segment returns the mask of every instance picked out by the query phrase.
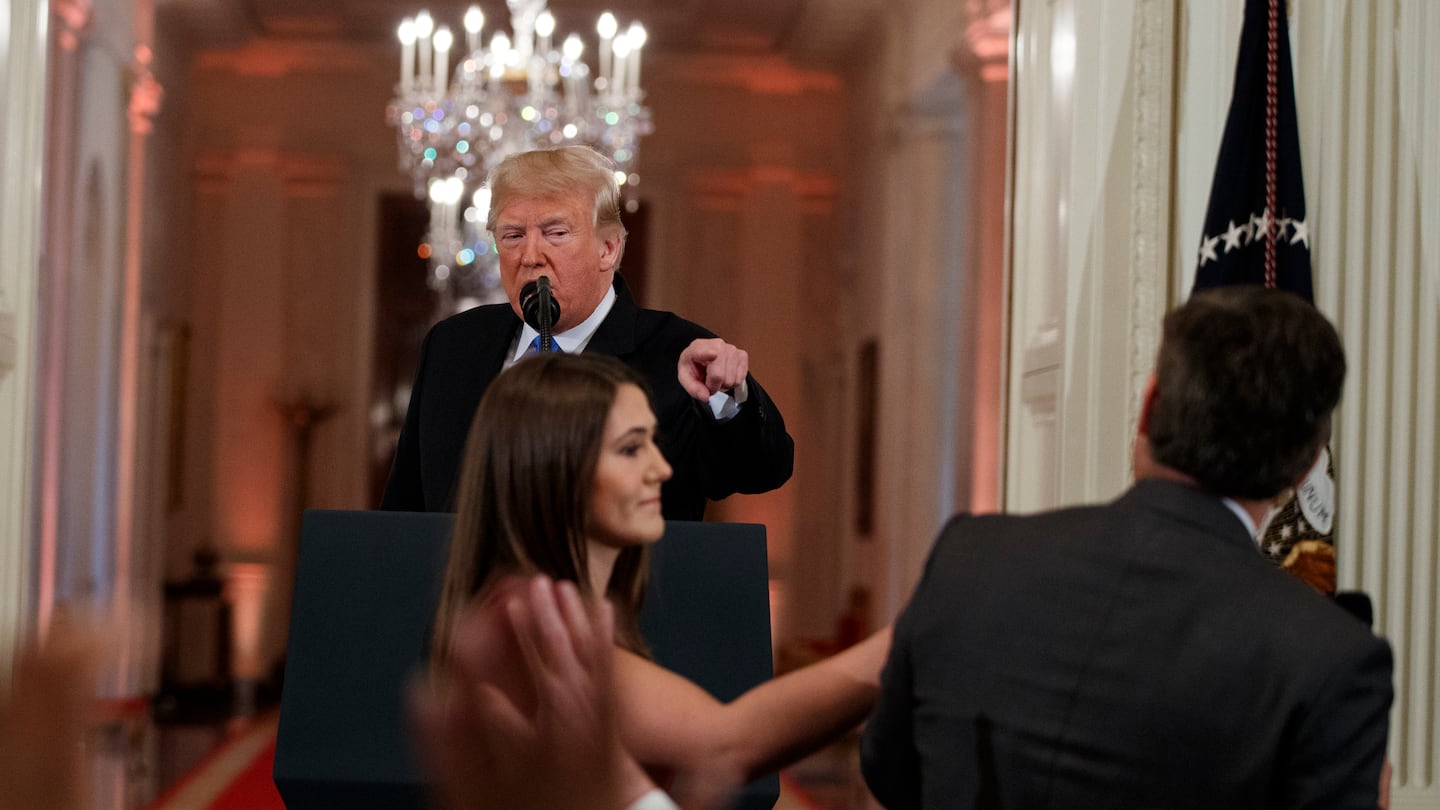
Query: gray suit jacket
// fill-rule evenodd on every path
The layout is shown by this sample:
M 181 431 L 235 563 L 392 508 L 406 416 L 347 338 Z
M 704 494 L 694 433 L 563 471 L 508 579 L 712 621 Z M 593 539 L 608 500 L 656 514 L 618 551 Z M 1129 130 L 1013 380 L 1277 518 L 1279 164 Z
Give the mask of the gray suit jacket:
M 1392 696 L 1390 648 L 1358 621 L 1263 557 L 1236 517 L 1219 499 L 1175 482 L 1146 479 L 1112 504 L 1027 516 L 956 517 L 943 529 L 912 601 L 898 621 L 879 700 L 863 736 L 862 763 L 867 784 L 886 807 L 969 808 L 1375 808 Z

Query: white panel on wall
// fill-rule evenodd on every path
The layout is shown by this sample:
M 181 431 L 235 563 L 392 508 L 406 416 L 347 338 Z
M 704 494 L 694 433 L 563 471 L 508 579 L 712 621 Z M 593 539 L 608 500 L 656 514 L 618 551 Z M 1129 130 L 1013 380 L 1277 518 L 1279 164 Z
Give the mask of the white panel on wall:
M 1174 4 L 1158 0 L 1097 4 L 1064 2 L 1021 4 L 1017 35 L 1011 346 L 1006 509 L 1024 511 L 1107 499 L 1123 491 L 1130 481 L 1130 450 L 1142 387 L 1151 367 L 1169 287 L 1171 184 Z
M 1058 502 L 1059 461 L 1057 405 L 1064 376 L 1060 372 L 1062 307 L 1066 289 L 1066 254 L 1064 238 L 1069 221 L 1071 94 L 1075 44 L 1072 3 L 1019 3 L 1016 40 L 1014 152 L 1011 317 L 1008 422 L 1005 507 L 1013 511 L 1032 511 Z

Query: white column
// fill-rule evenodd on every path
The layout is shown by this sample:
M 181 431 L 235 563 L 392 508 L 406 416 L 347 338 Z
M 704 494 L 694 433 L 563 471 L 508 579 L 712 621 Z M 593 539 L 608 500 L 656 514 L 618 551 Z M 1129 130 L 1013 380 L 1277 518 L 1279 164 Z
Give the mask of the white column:
M 0 13 L 8 17 L 0 43 L 0 155 L 0 688 L 9 683 L 12 648 L 19 636 L 33 629 L 26 611 L 30 601 L 32 530 L 32 443 L 35 361 L 36 290 L 40 271 L 40 190 L 46 96 L 46 3 L 41 0 L 0 0 Z

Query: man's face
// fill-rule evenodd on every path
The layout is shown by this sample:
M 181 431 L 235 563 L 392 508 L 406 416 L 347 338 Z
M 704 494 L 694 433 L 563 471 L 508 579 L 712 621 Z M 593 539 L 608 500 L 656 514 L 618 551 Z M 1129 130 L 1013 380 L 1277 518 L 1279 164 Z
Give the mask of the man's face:
M 496 215 L 494 235 L 500 266 L 502 285 L 514 311 L 520 316 L 519 296 L 523 286 L 543 275 L 549 277 L 553 294 L 560 306 L 561 315 L 553 330 L 558 333 L 578 325 L 593 312 L 612 283 L 614 267 L 619 254 L 620 238 L 618 233 L 599 233 L 594 225 L 593 201 L 578 193 L 555 198 L 513 198 Z

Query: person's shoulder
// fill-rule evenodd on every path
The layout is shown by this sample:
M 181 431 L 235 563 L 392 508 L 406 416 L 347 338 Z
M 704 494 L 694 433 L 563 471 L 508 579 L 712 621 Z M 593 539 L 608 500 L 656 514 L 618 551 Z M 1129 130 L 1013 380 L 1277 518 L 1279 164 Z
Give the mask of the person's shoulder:
M 513 313 L 508 302 L 474 307 L 449 316 L 435 323 L 430 329 L 430 340 L 452 340 L 458 338 L 470 337 L 503 324 Z
M 642 308 L 638 308 L 636 316 L 637 338 L 643 342 L 661 340 L 687 344 L 696 339 L 716 337 L 715 333 L 670 311 Z
M 949 519 L 941 531 L 938 543 L 967 543 L 1008 541 L 1018 537 L 1032 538 L 1038 541 L 1076 533 L 1109 519 L 1111 510 L 1108 505 L 1085 505 L 1025 514 L 999 513 L 975 514 L 966 512 L 957 514 Z

